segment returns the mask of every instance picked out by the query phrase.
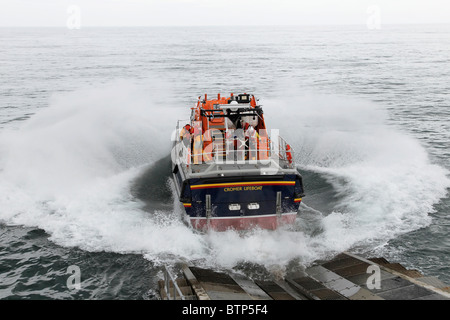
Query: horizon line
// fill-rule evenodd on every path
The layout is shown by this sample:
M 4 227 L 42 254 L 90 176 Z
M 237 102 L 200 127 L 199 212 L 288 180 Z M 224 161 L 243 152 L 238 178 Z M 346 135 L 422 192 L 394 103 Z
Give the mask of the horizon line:
M 163 27 L 296 27 L 294 26 L 302 27 L 306 27 L 310 26 L 314 27 L 323 26 L 365 26 L 365 23 L 358 23 L 346 23 L 324 24 L 257 24 L 229 25 L 225 24 L 209 25 L 82 25 L 81 28 L 132 28 L 136 27 L 140 28 Z M 67 26 L 63 25 L 0 25 L 0 28 L 67 28 Z M 391 26 L 400 25 L 449 25 L 450 22 L 398 22 L 396 23 L 382 23 L 381 25 Z

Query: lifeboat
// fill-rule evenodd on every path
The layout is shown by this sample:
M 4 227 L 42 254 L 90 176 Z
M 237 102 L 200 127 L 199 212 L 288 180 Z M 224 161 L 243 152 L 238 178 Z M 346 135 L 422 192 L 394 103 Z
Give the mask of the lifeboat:
M 291 146 L 278 134 L 278 130 L 268 130 L 265 123 L 263 111 L 254 95 L 245 93 L 223 97 L 219 94 L 211 100 L 206 95 L 200 96 L 191 111 L 190 119 L 178 120 L 171 153 L 173 178 L 178 199 L 182 204 L 187 219 L 194 229 L 223 231 L 229 229 L 242 230 L 256 227 L 264 229 L 275 229 L 282 225 L 294 223 L 304 193 L 302 177 L 295 166 L 294 152 Z

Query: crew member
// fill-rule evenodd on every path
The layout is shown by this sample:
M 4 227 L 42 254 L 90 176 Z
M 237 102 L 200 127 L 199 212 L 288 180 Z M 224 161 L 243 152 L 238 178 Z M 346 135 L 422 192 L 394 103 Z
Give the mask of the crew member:
M 245 134 L 245 138 L 247 150 L 247 156 L 246 158 L 250 160 L 256 160 L 257 158 L 257 137 L 259 140 L 259 136 L 257 132 L 254 128 L 253 126 L 248 123 L 244 123 Z
M 190 125 L 188 124 L 186 124 L 182 129 L 180 132 L 180 140 L 183 141 L 184 144 L 187 148 L 190 144 L 190 141 L 192 130 Z

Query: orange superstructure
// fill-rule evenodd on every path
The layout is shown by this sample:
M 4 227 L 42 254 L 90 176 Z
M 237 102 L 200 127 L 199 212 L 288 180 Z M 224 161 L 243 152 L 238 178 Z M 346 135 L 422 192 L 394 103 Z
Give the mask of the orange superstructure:
M 202 146 L 202 161 L 206 163 L 211 162 L 214 156 L 220 156 L 226 159 L 227 153 L 231 148 L 235 151 L 245 153 L 245 159 L 249 159 L 249 154 L 251 154 L 251 160 L 267 160 L 269 152 L 269 142 L 262 110 L 257 104 L 256 96 L 244 93 L 237 95 L 231 93 L 229 97 L 222 96 L 219 94 L 214 98 L 209 100 L 206 93 L 203 98 L 199 96 L 196 106 L 191 109 L 192 113 L 191 118 L 194 131 L 193 140 L 198 142 L 193 147 L 194 163 L 199 163 L 199 141 L 201 140 Z M 244 135 L 248 132 L 249 125 L 251 130 L 254 134 L 249 137 Z M 230 139 L 233 141 L 231 146 Z M 201 138 L 198 135 L 202 134 Z

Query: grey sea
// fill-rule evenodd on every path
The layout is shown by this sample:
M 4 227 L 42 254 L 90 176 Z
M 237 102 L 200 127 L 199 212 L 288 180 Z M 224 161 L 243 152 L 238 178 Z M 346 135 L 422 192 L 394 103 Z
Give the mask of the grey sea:
M 450 284 L 450 71 L 450 25 L 382 25 L 380 29 L 369 29 L 364 25 L 342 26 L 85 28 L 77 30 L 62 28 L 0 28 L 0 299 L 158 299 L 157 284 L 165 265 L 176 274 L 183 263 L 220 270 L 233 270 L 255 279 L 284 276 L 346 250 L 367 257 L 382 256 Z M 183 208 L 175 198 L 170 173 L 171 139 L 178 119 L 189 119 L 190 110 L 199 96 L 232 93 L 254 93 L 264 110 L 267 125 L 280 133 L 293 147 L 296 165 L 304 178 L 305 194 L 295 224 L 272 231 L 256 229 L 240 232 L 196 232 L 182 221 Z

